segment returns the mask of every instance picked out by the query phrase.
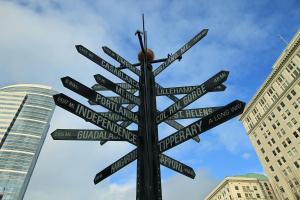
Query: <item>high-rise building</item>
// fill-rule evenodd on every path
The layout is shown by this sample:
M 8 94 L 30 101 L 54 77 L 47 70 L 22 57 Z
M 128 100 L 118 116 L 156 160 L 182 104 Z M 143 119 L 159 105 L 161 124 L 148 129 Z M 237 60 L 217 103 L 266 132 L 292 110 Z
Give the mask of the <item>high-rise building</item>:
M 259 200 L 276 200 L 273 190 L 269 182 L 267 177 L 259 174 L 250 173 L 245 175 L 237 176 L 227 177 L 220 183 L 218 185 L 214 190 L 205 197 L 205 200 L 240 200 L 244 199 Z
M 3 195 L 2 200 L 22 200 L 34 168 L 49 127 L 49 123 L 55 108 L 55 104 L 52 97 L 55 92 L 48 86 L 28 84 L 24 84 L 20 85 L 16 85 L 0 88 L 0 196 Z
M 298 31 L 273 66 L 272 72 L 248 104 L 240 118 L 254 147 L 266 174 L 278 198 L 284 200 L 300 200 L 300 107 L 300 31 Z

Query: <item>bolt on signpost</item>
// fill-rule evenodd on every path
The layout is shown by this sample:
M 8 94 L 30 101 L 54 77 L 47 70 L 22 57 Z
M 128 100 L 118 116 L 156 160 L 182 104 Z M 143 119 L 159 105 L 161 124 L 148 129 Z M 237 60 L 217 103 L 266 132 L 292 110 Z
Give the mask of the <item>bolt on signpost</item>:
M 75 45 L 79 53 L 124 81 L 120 83 L 115 83 L 99 74 L 95 74 L 94 78 L 97 83 L 91 89 L 68 76 L 61 79 L 64 86 L 87 99 L 91 105 L 100 105 L 111 112 L 97 112 L 69 97 L 61 93 L 53 96 L 55 103 L 62 108 L 101 128 L 99 129 L 57 129 L 51 134 L 54 140 L 67 140 L 100 141 L 102 145 L 108 141 L 126 141 L 138 147 L 98 173 L 94 179 L 95 185 L 137 159 L 137 183 L 136 200 L 162 200 L 160 164 L 191 178 L 195 178 L 195 173 L 192 168 L 164 154 L 164 152 L 190 139 L 200 141 L 198 135 L 227 121 L 237 116 L 243 112 L 246 103 L 236 100 L 222 107 L 213 107 L 190 109 L 183 109 L 201 97 L 210 92 L 224 91 L 227 87 L 222 84 L 227 80 L 229 71 L 221 71 L 200 85 L 181 87 L 165 88 L 155 82 L 155 77 L 175 61 L 182 59 L 182 55 L 207 35 L 208 29 L 204 29 L 200 32 L 173 54 L 164 59 L 154 60 L 154 54 L 147 46 L 147 33 L 144 28 L 144 19 L 143 22 L 143 31 L 136 31 L 141 49 L 139 56 L 139 63 L 132 64 L 106 46 L 102 48 L 105 53 L 120 63 L 120 67 L 116 67 L 81 45 Z M 158 132 L 158 125 L 163 122 L 178 130 L 176 132 L 159 141 Z M 161 112 L 156 107 L 156 96 L 166 96 L 175 102 Z M 185 127 L 180 124 L 175 120 L 197 118 L 200 119 Z M 137 75 L 139 80 L 135 80 L 122 71 L 122 69 L 127 69 Z M 101 94 L 101 91 L 111 91 L 120 96 L 107 97 Z M 138 130 L 130 130 L 126 128 L 132 123 L 138 124 Z M 162 63 L 154 71 L 152 65 L 156 63 Z M 138 113 L 131 110 L 136 106 L 138 106 Z M 179 94 L 184 94 L 182 98 L 175 97 Z M 138 90 L 138 96 L 134 95 Z

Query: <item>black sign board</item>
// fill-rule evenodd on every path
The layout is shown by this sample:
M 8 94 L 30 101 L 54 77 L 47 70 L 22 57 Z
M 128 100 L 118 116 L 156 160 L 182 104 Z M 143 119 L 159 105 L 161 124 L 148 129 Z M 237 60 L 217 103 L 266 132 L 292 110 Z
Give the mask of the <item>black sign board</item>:
M 187 86 L 183 87 L 179 87 L 163 88 L 157 88 L 157 90 L 156 96 L 171 95 L 188 94 L 189 93 L 196 89 L 196 88 L 200 86 Z M 213 92 L 224 91 L 226 88 L 227 87 L 222 84 L 217 86 L 208 92 Z
M 211 114 L 210 114 L 182 129 L 165 138 L 158 142 L 160 152 L 163 152 L 180 144 L 195 136 L 219 125 L 237 116 L 243 112 L 245 105 L 246 104 L 238 100 L 236 100 L 231 103 L 227 105 L 222 108 L 217 110 Z
M 104 86 L 122 97 L 126 99 L 132 103 L 135 104 L 140 105 L 140 99 L 131 93 L 129 92 L 125 89 L 117 85 L 111 81 L 107 79 L 101 75 L 99 74 L 95 75 L 94 76 L 96 82 Z
M 157 115 L 157 119 L 156 119 L 158 124 L 167 119 L 173 115 L 177 112 L 190 104 L 205 94 L 210 90 L 218 85 L 222 83 L 227 79 L 229 72 L 227 71 L 221 71 L 215 75 L 204 83 L 200 85 L 195 89 L 191 92 L 183 97 L 179 100 L 173 104 Z
M 63 77 L 65 78 L 61 78 L 63 85 L 67 88 L 87 98 L 93 102 L 106 108 L 124 117 L 133 122 L 138 123 L 138 117 L 137 115 L 121 105 L 109 100 L 109 99 L 102 95 L 96 92 L 88 87 L 69 77 Z
M 179 119 L 201 118 L 212 113 L 218 109 L 222 108 L 220 107 L 209 107 L 207 108 L 190 109 L 186 109 L 178 111 L 178 112 L 168 119 L 178 120 Z
M 153 71 L 154 76 L 156 76 L 165 69 L 176 60 L 181 56 L 193 46 L 203 38 L 207 35 L 208 31 L 208 29 L 204 29 L 195 36 L 187 43 L 183 46 L 166 60 L 166 61 Z
M 136 134 L 117 124 L 113 122 L 112 122 L 103 116 L 85 106 L 71 98 L 61 93 L 53 96 L 56 105 L 82 118 L 86 121 L 87 121 L 103 129 L 112 133 L 116 136 L 120 137 L 120 138 L 125 140 L 132 144 L 136 145 L 136 141 L 137 139 Z
M 124 141 L 124 140 L 107 131 L 103 130 L 91 129 L 56 129 L 55 131 L 51 133 L 52 138 L 55 140 L 74 140 L 93 141 L 101 141 L 105 140 L 114 141 Z M 137 132 L 135 131 L 131 131 L 132 133 L 137 134 Z
M 140 76 L 141 74 L 140 70 L 135 67 L 130 63 L 122 57 L 109 48 L 105 46 L 101 48 L 103 49 L 103 51 L 108 55 L 114 59 L 122 65 L 126 67 L 136 74 Z
M 118 171 L 137 159 L 137 149 L 135 149 L 130 152 L 112 164 L 107 167 L 96 175 L 94 179 L 94 183 L 96 184 Z M 195 174 L 194 170 L 190 167 L 170 157 L 163 154 L 159 155 L 160 164 L 168 168 L 178 172 L 184 175 L 193 179 L 194 179 L 195 175 Z
M 109 90 L 109 89 L 99 84 L 94 84 L 92 87 L 93 90 L 100 91 L 105 91 Z M 117 85 L 120 87 L 121 87 L 127 90 L 132 89 L 133 89 L 133 86 L 129 85 L 131 84 L 125 83 L 114 83 Z
M 195 178 L 195 174 L 194 170 L 190 167 L 178 161 L 171 158 L 170 157 L 163 154 L 160 154 L 159 156 L 160 164 L 164 165 L 164 166 L 180 173 L 184 175 L 193 179 Z
M 127 83 L 131 85 L 135 88 L 139 88 L 139 83 L 135 80 L 130 77 L 118 69 L 114 66 L 109 63 L 98 56 L 83 46 L 81 45 L 76 45 L 76 48 L 78 52 L 92 61 L 105 69 L 113 74 Z

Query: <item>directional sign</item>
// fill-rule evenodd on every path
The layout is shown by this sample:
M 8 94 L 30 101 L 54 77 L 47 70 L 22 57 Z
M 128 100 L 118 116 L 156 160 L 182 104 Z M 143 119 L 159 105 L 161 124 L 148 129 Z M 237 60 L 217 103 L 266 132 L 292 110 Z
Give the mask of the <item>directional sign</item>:
M 129 164 L 135 160 L 136 160 L 137 156 L 137 149 L 135 149 L 116 161 L 117 162 L 115 162 L 107 167 L 103 170 L 97 174 L 96 175 L 94 179 L 94 184 L 96 184 L 113 174 L 118 171 L 122 168 Z
M 170 121 L 182 119 L 201 118 L 208 115 L 221 108 L 223 107 L 208 107 L 206 108 L 191 109 L 187 109 L 181 110 L 179 111 L 167 120 L 165 121 L 166 123 Z M 101 112 L 99 113 L 112 121 L 118 122 L 119 121 L 127 121 L 127 119 L 119 115 L 112 112 Z M 182 128 L 174 127 L 178 130 Z M 173 127 L 175 125 L 169 125 Z
M 105 97 L 111 101 L 113 101 L 118 104 L 130 104 L 130 101 L 122 97 L 116 96 L 112 96 L 108 97 Z M 91 101 L 89 101 L 87 102 L 91 105 L 99 105 Z
M 128 121 L 127 119 L 115 113 L 111 112 L 99 112 L 99 115 L 100 113 L 103 117 L 104 116 L 110 120 L 115 122 L 122 121 Z
M 164 165 L 164 166 L 176 171 L 184 175 L 193 179 L 195 178 L 195 174 L 194 170 L 190 167 L 182 163 L 167 156 L 163 154 L 160 154 L 159 156 L 160 164 Z
M 107 131 L 103 130 L 91 129 L 56 129 L 55 131 L 51 133 L 52 138 L 55 140 L 75 140 L 94 141 L 100 141 L 104 140 L 115 141 L 124 141 L 124 140 Z M 137 131 L 135 131 L 131 130 L 132 133 L 137 134 Z
M 126 66 L 129 66 L 128 69 L 137 75 L 140 76 L 140 71 L 136 70 L 135 70 L 134 66 L 126 60 L 120 56 L 119 55 L 118 59 L 116 53 L 111 50 L 112 49 L 104 48 L 104 52 L 111 56 L 121 64 L 126 62 Z M 180 124 L 178 122 L 169 120 L 168 122 L 165 122 L 174 128 L 178 130 L 184 127 Z M 168 97 L 175 102 L 179 100 L 176 96 L 171 95 L 167 95 L 167 97 Z M 120 103 L 130 103 L 125 101 L 124 100 L 126 99 L 122 98 L 118 98 L 120 99 L 114 99 Z M 202 39 L 196 36 L 189 42 L 191 42 L 190 45 L 194 45 L 192 41 L 195 39 L 197 40 L 197 37 L 199 40 Z M 196 142 L 200 142 L 200 138 L 197 136 L 196 135 L 194 139 Z M 156 88 L 158 89 L 162 89 L 163 87 L 162 88 L 159 84 L 155 83 Z M 205 34 L 205 35 L 207 34 L 207 30 Z M 204 32 L 206 31 L 204 30 L 203 30 Z M 201 32 L 198 35 L 200 34 Z
M 135 149 L 113 163 L 97 174 L 94 179 L 94 183 L 96 184 L 113 174 L 132 162 L 137 159 L 137 149 Z M 195 174 L 194 170 L 190 167 L 186 165 L 163 154 L 159 155 L 160 164 L 161 164 L 166 167 L 178 172 L 186 176 L 194 179 L 195 175 Z
M 76 45 L 76 48 L 78 52 L 92 61 L 105 69 L 121 79 L 131 85 L 135 87 L 133 88 L 139 88 L 139 83 L 135 80 L 130 77 L 118 69 L 114 66 L 109 63 L 92 52 L 83 46 L 81 45 Z
M 170 95 L 187 94 L 191 92 L 200 86 L 186 86 L 184 87 L 180 87 L 162 88 L 157 88 L 156 93 L 157 96 Z M 224 91 L 226 87 L 227 86 L 225 86 L 221 84 L 209 91 L 210 92 Z
M 140 70 L 135 67 L 130 63 L 122 57 L 109 48 L 105 46 L 101 48 L 103 49 L 103 51 L 108 55 L 114 59 L 122 65 L 125 66 L 136 74 L 140 76 L 141 74 Z
M 227 79 L 229 72 L 227 71 L 221 71 L 215 75 L 204 83 L 200 85 L 195 89 L 191 92 L 183 97 L 179 100 L 173 104 L 157 115 L 157 119 L 156 119 L 158 124 L 167 119 L 173 115 L 177 112 L 190 104 L 205 94 L 210 90 L 223 82 Z
M 61 93 L 53 96 L 56 105 L 70 112 L 99 127 L 104 129 L 104 130 L 108 131 L 125 140 L 132 144 L 137 145 L 137 136 L 136 134 L 117 124 L 111 121 L 85 106 L 73 99 Z
M 126 118 L 131 121 L 133 121 L 138 124 L 138 115 L 132 112 L 126 108 L 112 101 L 111 101 L 104 96 L 96 92 L 88 87 L 69 77 L 63 77 L 65 78 L 61 78 L 63 85 L 69 89 L 79 94 L 95 103 L 104 107 Z
M 185 53 L 187 51 L 198 42 L 207 35 L 208 29 L 204 29 L 195 36 L 187 43 L 183 46 L 177 51 L 172 55 L 163 63 L 157 68 L 153 71 L 154 76 L 156 76 L 165 69 L 172 63 Z
M 94 76 L 96 82 L 104 86 L 117 94 L 118 94 L 122 97 L 128 100 L 132 103 L 139 105 L 140 105 L 140 99 L 131 93 L 129 92 L 125 89 L 117 85 L 111 81 L 107 79 L 99 74 L 95 75 Z
M 221 108 L 222 107 L 209 107 L 207 108 L 189 109 L 181 110 L 179 111 L 171 117 L 169 119 L 177 120 L 180 119 L 200 118 L 201 118 L 208 115 Z
M 93 90 L 100 91 L 105 91 L 109 90 L 109 89 L 99 84 L 94 84 L 92 87 Z M 129 85 L 131 84 L 125 83 L 114 83 L 117 85 L 127 90 L 132 89 L 133 89 L 133 86 Z
M 158 144 L 160 153 L 161 152 L 163 152 L 176 146 L 184 142 L 193 137 L 219 125 L 237 116 L 243 112 L 245 105 L 245 103 L 238 100 L 236 100 L 220 109 L 215 111 L 215 112 L 210 114 L 182 129 L 163 139 Z

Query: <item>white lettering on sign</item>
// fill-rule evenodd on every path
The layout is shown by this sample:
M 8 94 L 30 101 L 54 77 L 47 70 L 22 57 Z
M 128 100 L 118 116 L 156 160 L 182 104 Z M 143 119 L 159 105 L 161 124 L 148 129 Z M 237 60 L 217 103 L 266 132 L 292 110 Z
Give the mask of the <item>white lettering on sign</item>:
M 119 139 L 119 137 L 117 137 L 110 133 L 106 131 L 104 131 L 98 130 L 100 131 L 94 130 L 81 130 L 83 131 L 78 131 L 77 139 L 80 140 L 104 140 L 115 139 Z
M 92 123 L 101 127 L 104 129 L 116 134 L 116 135 L 129 141 L 133 144 L 136 144 L 136 134 L 134 134 L 126 129 L 115 123 L 110 121 L 97 113 L 93 111 L 82 105 L 78 104 L 75 113 L 78 115 L 82 117 L 86 120 L 92 122 Z
M 162 154 L 159 155 L 160 163 L 166 166 L 170 167 L 170 168 L 180 172 L 183 173 L 183 168 L 182 164 L 175 160 L 168 158 L 170 157 L 165 156 Z
M 95 103 L 98 103 L 103 106 L 119 114 L 120 114 L 125 117 L 137 123 L 139 122 L 138 120 L 138 116 L 132 112 L 127 109 L 126 109 L 120 105 L 119 105 L 116 103 L 103 96 L 96 92 Z
M 128 76 L 124 73 L 107 62 L 105 60 L 101 59 L 101 63 L 100 63 L 102 67 L 103 67 L 120 78 L 128 83 L 132 85 L 136 88 L 139 88 L 139 86 L 138 82 Z
M 188 126 L 176 132 L 170 136 L 164 139 L 160 142 L 159 141 L 159 146 L 160 152 L 163 152 L 163 150 L 176 145 L 180 143 L 201 133 L 202 127 L 202 122 L 203 121 L 199 120 Z
M 176 102 L 163 111 L 158 114 L 156 118 L 157 123 L 159 123 L 166 119 L 183 108 L 191 103 L 201 96 L 205 94 L 207 91 L 204 84 L 203 84 L 199 86 L 192 92 L 186 95 L 181 99 Z
M 137 152 L 136 150 L 129 153 L 114 163 L 112 164 L 111 169 L 111 174 L 112 174 L 117 171 L 123 167 L 137 158 Z

